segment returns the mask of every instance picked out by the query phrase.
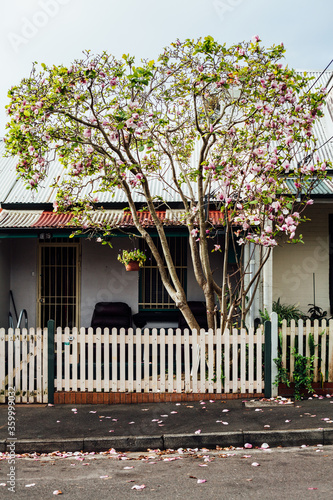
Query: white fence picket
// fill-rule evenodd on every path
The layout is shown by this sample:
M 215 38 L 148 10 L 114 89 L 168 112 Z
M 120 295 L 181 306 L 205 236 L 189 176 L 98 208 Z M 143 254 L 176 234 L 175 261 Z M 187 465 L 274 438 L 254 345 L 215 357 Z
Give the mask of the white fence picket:
M 70 343 L 72 350 L 71 357 L 70 357 L 72 369 L 72 379 L 71 388 L 73 391 L 77 391 L 78 387 L 78 381 L 77 377 L 78 373 L 78 330 L 75 326 L 72 331 L 72 335 L 70 337 Z
M 92 392 L 94 388 L 94 379 L 93 375 L 94 365 L 94 341 L 93 330 L 94 329 L 90 328 L 88 330 L 88 334 L 87 338 L 88 342 L 88 356 L 87 360 L 88 374 L 88 387 L 87 387 L 89 392 Z
M 35 392 L 35 382 L 34 378 L 35 364 L 35 341 L 33 329 L 30 329 L 29 334 L 29 385 L 28 383 L 29 389 L 29 403 L 33 403 L 34 402 Z
M 166 390 L 166 380 L 165 363 L 166 347 L 166 343 L 165 330 L 161 329 L 159 334 L 160 346 L 160 376 L 159 374 L 160 380 L 160 392 L 164 393 Z
M 216 334 L 216 353 L 215 368 L 216 388 L 216 392 L 221 394 L 222 390 L 222 382 L 221 378 L 222 374 L 222 346 L 221 329 L 217 329 Z
M 13 329 L 9 329 L 8 332 L 8 375 L 7 373 L 8 381 L 8 389 L 12 390 L 14 383 L 13 384 L 14 366 L 13 348 L 14 344 L 14 333 Z
M 186 329 L 183 336 L 184 344 L 184 389 L 185 393 L 189 393 L 191 389 L 190 384 L 190 350 L 189 335 L 189 331 Z
M 152 370 L 152 392 L 156 393 L 157 391 L 157 379 L 158 365 L 157 350 L 158 352 L 157 345 L 157 340 L 158 342 L 157 335 L 157 330 L 155 327 L 152 331 L 151 341 L 152 343 L 152 360 L 151 364 Z
M 56 387 L 57 391 L 62 391 L 63 387 L 63 381 L 62 376 L 63 364 L 62 355 L 63 351 L 62 344 L 62 330 L 59 326 L 56 330 L 56 367 L 57 365 L 56 374 L 56 381 L 57 379 Z
M 204 393 L 206 392 L 206 351 L 205 332 L 202 328 L 200 331 L 199 337 L 199 341 L 200 351 L 199 349 L 200 357 L 200 377 L 199 392 Z
M 142 387 L 141 383 L 142 377 L 142 339 L 141 330 L 137 328 L 135 337 L 136 339 L 136 385 L 135 383 L 136 392 L 141 392 Z
M 228 329 L 226 329 L 223 334 L 224 352 L 224 392 L 229 394 L 230 390 L 230 333 Z
M 246 331 L 243 327 L 241 330 L 240 347 L 240 387 L 241 393 L 245 393 L 246 391 L 246 339 Z
M 22 387 L 22 397 L 21 399 L 23 403 L 27 403 L 28 401 L 28 334 L 26 329 L 25 328 L 22 332 Z
M 233 329 L 232 334 L 232 389 L 233 394 L 238 392 L 238 331 L 235 329 Z
M 214 333 L 212 329 L 211 328 L 208 332 L 207 338 L 208 342 L 207 350 L 208 358 L 207 356 L 208 362 L 207 361 L 208 367 L 208 391 L 209 393 L 213 393 L 214 389 L 214 371 L 215 367 L 214 354 L 213 341 L 215 340 L 214 337 Z
M 172 329 L 168 329 L 167 341 L 168 345 L 168 369 L 167 367 L 168 373 L 168 392 L 173 392 L 173 375 L 174 371 L 173 364 L 173 331 Z
M 251 326 L 249 329 L 248 336 L 248 389 L 249 393 L 253 393 L 254 391 L 254 337 L 254 330 Z
M 121 328 L 119 332 L 119 362 L 120 368 L 119 366 L 120 372 L 119 387 L 119 391 L 121 392 L 125 392 L 125 374 L 126 370 L 125 351 L 125 329 Z
M 150 363 L 149 334 L 149 330 L 147 327 L 144 331 L 143 340 L 143 347 L 144 353 L 143 357 L 144 369 L 144 375 L 143 388 L 145 393 L 150 391 L 149 390 L 149 381 Z
M 80 392 L 84 392 L 86 388 L 86 341 L 86 333 L 84 328 L 82 328 L 81 327 L 79 336 L 80 350 L 80 364 L 79 362 L 80 368 Z
M 64 385 L 63 383 L 64 390 L 68 392 L 70 389 L 70 342 L 69 340 L 70 330 L 67 326 L 64 330 L 64 336 L 63 334 L 64 344 L 64 348 L 63 346 L 64 354 Z
M 175 338 L 176 342 L 176 353 L 175 357 L 176 365 L 176 392 L 178 393 L 182 392 L 182 382 L 181 378 L 182 374 L 181 366 L 182 362 L 182 354 L 181 331 L 178 327 L 178 329 L 176 329 L 176 334 Z
M 102 337 L 103 338 L 104 354 L 104 365 L 103 382 L 103 386 L 104 392 L 109 392 L 110 390 L 110 349 L 109 351 L 110 341 L 109 330 L 110 329 L 106 328 Z
M 15 330 L 14 336 L 14 340 L 15 362 L 15 369 L 14 376 L 15 380 L 14 384 L 16 396 L 15 397 L 16 404 L 17 403 L 21 402 L 21 349 L 20 334 L 20 330 Z
M 328 357 L 329 361 L 328 374 L 328 382 L 333 382 L 333 320 L 329 320 L 329 347 L 328 352 L 329 350 Z
M 199 358 L 199 348 L 197 335 L 197 331 L 196 329 L 192 331 L 191 339 L 192 341 L 192 372 L 191 370 L 192 378 L 192 389 L 194 393 L 198 393 L 198 380 Z
M 133 330 L 134 329 L 130 328 L 127 335 L 128 341 L 128 392 L 133 392 L 134 388 L 134 343 Z

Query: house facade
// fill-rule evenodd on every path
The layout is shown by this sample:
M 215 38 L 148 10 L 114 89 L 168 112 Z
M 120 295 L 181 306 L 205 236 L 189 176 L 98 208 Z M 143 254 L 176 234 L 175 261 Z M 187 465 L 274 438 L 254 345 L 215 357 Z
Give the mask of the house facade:
M 54 213 L 55 190 L 51 185 L 53 179 L 59 179 L 62 167 L 56 160 L 50 169 L 48 179 L 37 193 L 27 190 L 23 182 L 16 179 L 15 158 L 4 157 L 4 143 L 0 140 L 0 327 L 8 327 L 8 313 L 12 313 L 15 327 L 20 311 L 26 310 L 29 326 L 46 326 L 48 319 L 55 319 L 57 326 L 89 327 L 95 306 L 98 302 L 125 302 L 139 321 L 138 326 L 159 327 L 172 327 L 178 324 L 179 314 L 162 286 L 155 262 L 150 260 L 148 248 L 146 265 L 138 272 L 126 272 L 124 267 L 117 259 L 119 250 L 136 248 L 143 244 L 136 236 L 133 222 L 126 208 L 126 201 L 122 192 L 113 197 L 107 193 L 102 193 L 98 204 L 102 208 L 94 213 L 96 221 L 103 219 L 118 227 L 110 238 L 112 248 L 84 235 L 72 238 L 71 215 Z M 249 325 L 260 316 L 260 310 L 271 311 L 272 301 L 280 298 L 281 303 L 296 304 L 306 313 L 310 304 L 319 305 L 330 316 L 333 309 L 333 182 L 328 178 L 320 183 L 313 192 L 314 205 L 308 207 L 305 215 L 311 220 L 300 226 L 305 245 L 285 245 L 275 247 L 264 269 L 260 286 L 256 293 L 248 319 Z M 200 302 L 205 298 L 195 279 L 188 244 L 188 230 L 180 222 L 182 215 L 179 202 L 174 195 L 170 195 L 168 208 L 160 211 L 159 216 L 164 222 L 172 251 L 176 261 L 177 271 L 186 291 L 188 301 Z M 316 135 L 319 139 L 318 155 L 323 159 L 333 160 L 333 91 L 328 94 L 328 104 L 324 118 L 317 126 Z M 223 243 L 223 227 L 219 225 L 219 212 L 212 204 L 209 215 L 217 230 L 211 245 Z M 212 268 L 217 281 L 222 281 L 222 254 L 214 251 L 211 255 Z M 318 85 L 331 86 L 333 72 L 327 72 L 323 75 L 314 72 L 312 76 L 319 78 Z M 258 264 L 258 257 L 248 251 L 244 258 L 249 261 L 248 280 Z M 157 235 L 148 212 L 140 211 L 140 217 L 152 235 Z M 156 181 L 152 186 L 154 194 L 159 195 L 163 186 Z M 139 210 L 143 207 L 144 199 L 137 195 L 135 200 Z M 228 257 L 230 270 L 233 270 L 234 258 L 232 251 Z

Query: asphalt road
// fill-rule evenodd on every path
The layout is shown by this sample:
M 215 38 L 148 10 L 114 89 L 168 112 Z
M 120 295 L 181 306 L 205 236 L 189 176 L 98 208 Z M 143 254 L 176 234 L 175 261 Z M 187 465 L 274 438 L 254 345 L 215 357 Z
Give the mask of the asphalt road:
M 15 494 L 8 489 L 6 482 L 10 464 L 4 458 L 0 462 L 0 498 L 30 499 L 34 498 L 49 499 L 54 498 L 57 490 L 61 491 L 60 498 L 87 500 L 98 499 L 126 500 L 135 498 L 160 499 L 182 499 L 193 498 L 197 500 L 224 499 L 288 500 L 292 499 L 333 499 L 333 483 L 332 479 L 333 459 L 333 446 L 314 446 L 310 447 L 263 449 L 235 449 L 212 451 L 207 450 L 166 452 L 151 451 L 143 454 L 135 453 L 103 455 L 97 454 L 78 454 L 65 458 L 52 455 L 19 458 L 15 458 Z M 143 489 L 135 489 L 143 485 Z

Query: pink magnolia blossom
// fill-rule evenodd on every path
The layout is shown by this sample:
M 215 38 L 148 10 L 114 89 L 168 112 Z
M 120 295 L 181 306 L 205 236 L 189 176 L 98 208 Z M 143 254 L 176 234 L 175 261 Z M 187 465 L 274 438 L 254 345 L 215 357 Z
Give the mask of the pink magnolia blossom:
M 132 109 L 135 109 L 139 107 L 139 105 L 138 101 L 131 101 L 128 106 Z
M 86 138 L 90 138 L 91 136 L 91 129 L 85 129 L 83 132 L 83 136 Z
M 198 229 L 195 228 L 191 230 L 191 236 L 196 238 L 198 234 L 199 230 L 198 232 Z

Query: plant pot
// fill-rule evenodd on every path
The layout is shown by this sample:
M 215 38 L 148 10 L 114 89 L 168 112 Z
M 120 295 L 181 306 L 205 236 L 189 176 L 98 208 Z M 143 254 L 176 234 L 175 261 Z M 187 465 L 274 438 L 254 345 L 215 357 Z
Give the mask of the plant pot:
M 130 261 L 125 267 L 126 271 L 139 271 L 139 269 L 140 267 L 138 262 L 136 261 Z

